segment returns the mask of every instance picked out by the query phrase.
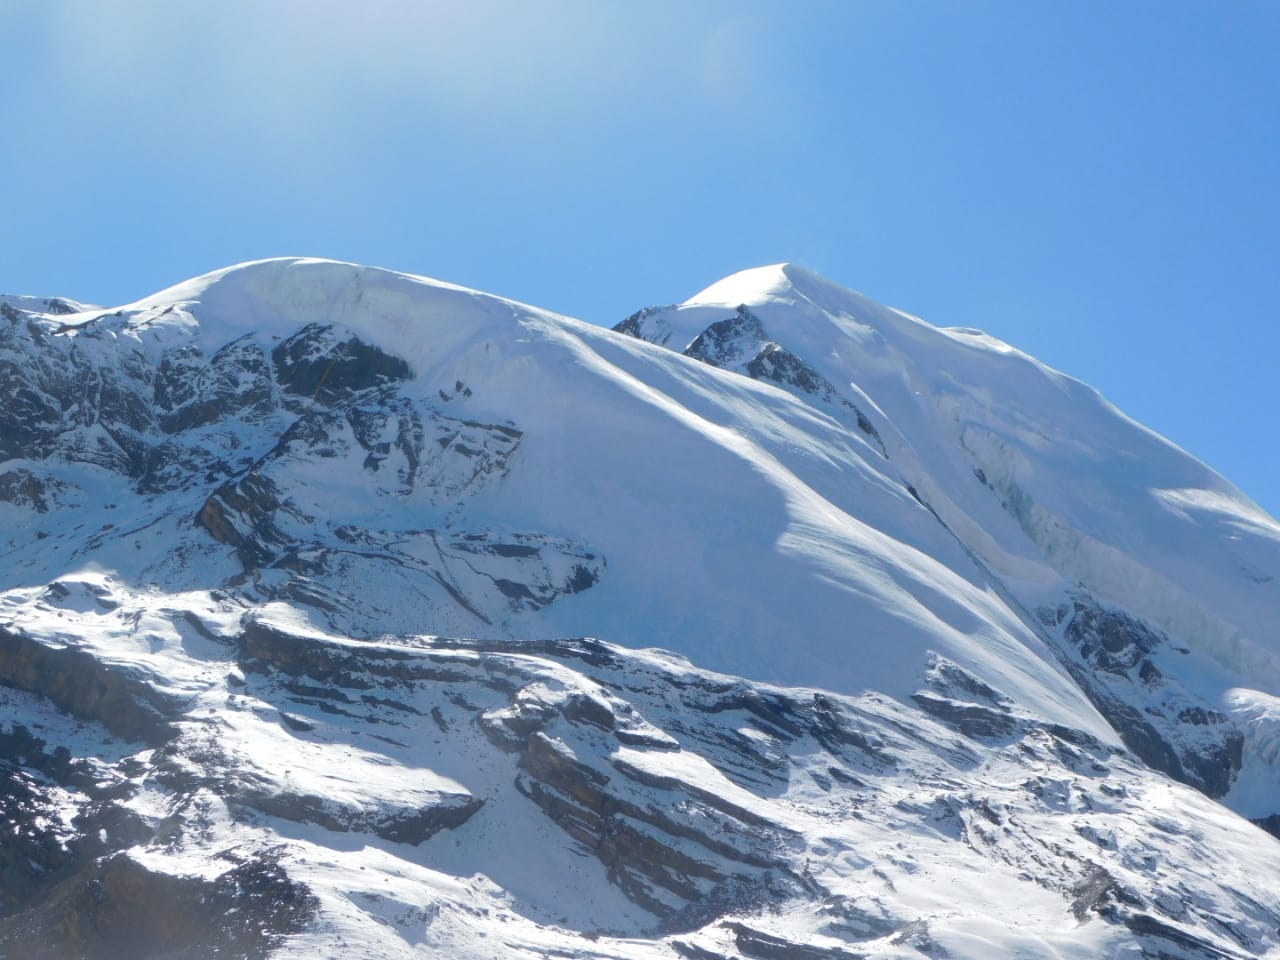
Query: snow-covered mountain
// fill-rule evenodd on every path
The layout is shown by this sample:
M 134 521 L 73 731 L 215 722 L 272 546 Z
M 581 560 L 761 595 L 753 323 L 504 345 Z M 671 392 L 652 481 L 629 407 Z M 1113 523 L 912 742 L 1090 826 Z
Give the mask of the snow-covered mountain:
M 593 957 L 1246 957 L 1280 952 L 1280 840 L 1280 732 L 1280 526 L 1226 481 L 1077 382 L 975 330 L 939 329 L 790 265 L 744 271 L 675 306 L 644 309 L 609 330 L 434 280 L 328 261 L 275 259 L 217 271 L 118 309 L 12 296 L 0 302 L 0 719 L 7 831 L 0 842 L 0 956 Z

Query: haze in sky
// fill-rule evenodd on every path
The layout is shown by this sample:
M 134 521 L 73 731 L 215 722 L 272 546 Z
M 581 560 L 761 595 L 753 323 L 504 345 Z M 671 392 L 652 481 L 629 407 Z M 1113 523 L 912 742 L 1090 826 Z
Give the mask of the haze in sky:
M 0 290 L 119 304 L 219 266 L 272 255 L 315 255 L 375 264 L 474 286 L 607 325 L 644 305 L 682 300 L 717 278 L 748 266 L 790 260 L 937 324 L 979 327 L 1098 388 L 1117 405 L 1219 469 L 1274 514 L 1280 512 L 1276 358 L 1280 355 L 1280 56 L 1280 5 L 1268 2 L 823 2 L 442 2 L 386 0 L 361 6 L 324 0 L 174 4 L 165 0 L 3 0 L 0 4 L 1 155 Z

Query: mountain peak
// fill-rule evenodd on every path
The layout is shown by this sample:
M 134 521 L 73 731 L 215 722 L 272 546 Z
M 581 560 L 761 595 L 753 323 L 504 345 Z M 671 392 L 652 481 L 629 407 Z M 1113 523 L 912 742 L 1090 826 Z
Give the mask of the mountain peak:
M 774 300 L 794 300 L 798 290 L 813 281 L 822 284 L 828 283 L 816 274 L 794 264 L 785 262 L 742 270 L 715 282 L 684 302 L 685 306 L 722 304 L 735 306 L 744 303 L 757 303 Z
M 342 261 L 307 257 L 278 257 L 245 262 L 221 268 L 187 280 L 158 292 L 131 305 L 140 307 L 188 302 L 253 300 L 258 307 L 279 307 L 304 301 L 316 305 L 321 301 L 330 306 L 361 298 L 367 289 L 392 287 L 402 283 L 413 283 L 469 293 L 476 291 L 429 278 L 407 274 L 383 268 Z

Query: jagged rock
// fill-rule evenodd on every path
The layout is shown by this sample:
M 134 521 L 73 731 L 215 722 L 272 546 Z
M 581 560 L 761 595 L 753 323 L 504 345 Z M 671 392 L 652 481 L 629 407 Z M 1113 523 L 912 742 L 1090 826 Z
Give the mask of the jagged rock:
M 859 960 L 867 955 L 836 947 L 810 945 L 789 940 L 754 928 L 745 924 L 735 922 L 724 924 L 733 934 L 735 943 L 744 955 L 762 960 Z
M 68 485 L 51 476 L 43 476 L 25 468 L 15 468 L 0 474 L 0 500 L 22 507 L 29 507 L 39 513 L 47 513 L 56 502 L 59 495 L 67 491 Z
M 785 862 L 768 853 L 788 838 L 790 832 L 724 798 L 678 779 L 653 775 L 623 760 L 591 766 L 577 759 L 570 748 L 548 731 L 596 731 L 587 736 L 618 735 L 618 712 L 603 696 L 580 691 L 551 696 L 533 666 L 511 658 L 505 648 L 470 668 L 464 659 L 385 648 L 340 649 L 319 640 L 290 634 L 264 624 L 250 622 L 240 637 L 239 658 L 245 669 L 309 677 L 331 690 L 368 690 L 373 685 L 470 684 L 507 695 L 507 706 L 475 716 L 482 730 L 497 747 L 516 756 L 520 774 L 515 785 L 555 823 L 601 861 L 624 892 L 642 906 L 668 919 L 695 903 L 722 903 L 721 910 L 733 908 L 721 892 L 726 881 L 742 882 L 763 871 L 786 871 Z M 631 799 L 637 784 L 680 799 L 642 806 Z M 575 656 L 581 651 L 569 642 L 536 645 L 540 651 Z M 332 826 L 304 806 L 278 814 Z M 462 652 L 487 648 L 455 640 L 443 642 L 441 649 Z M 459 823 L 481 808 L 475 801 L 459 813 Z M 668 806 L 689 811 L 679 817 L 665 811 Z M 303 690 L 304 694 L 324 696 L 319 688 Z M 260 798 L 251 805 L 264 809 Z
M 389 382 L 407 379 L 412 375 L 407 363 L 350 334 L 344 335 L 332 326 L 312 322 L 278 345 L 271 353 L 278 381 L 289 393 L 327 402 L 348 398 L 355 393 L 384 385 Z
M 864 412 L 807 362 L 770 337 L 759 318 L 744 305 L 740 305 L 732 316 L 710 324 L 684 348 L 683 354 L 713 366 L 736 371 L 752 378 L 797 391 L 852 413 L 859 430 L 871 440 L 883 457 L 886 451 L 878 431 Z M 673 308 L 650 308 L 631 316 L 614 327 L 614 331 L 662 345 L 669 345 L 671 333 L 663 318 L 663 313 Z
M 155 402 L 163 412 L 157 423 L 165 433 L 175 434 L 238 417 L 253 419 L 271 415 L 278 401 L 278 392 L 273 384 L 271 364 L 261 346 L 242 339 L 223 346 L 208 360 L 192 345 L 171 352 L 162 359 L 155 378 Z
M 964 703 L 923 691 L 913 695 L 912 699 L 929 714 L 954 727 L 967 736 L 979 739 L 1005 737 L 1017 730 L 1019 725 L 1017 719 L 1003 712 L 973 703 Z
M 163 742 L 172 734 L 167 721 L 177 711 L 177 704 L 150 686 L 140 677 L 125 669 L 113 669 L 88 652 L 70 647 L 53 648 L 20 633 L 0 628 L 0 683 L 46 697 L 60 708 L 85 719 L 98 722 L 122 738 L 155 744 Z
M 1224 955 L 1216 945 L 1149 914 L 1134 913 L 1126 916 L 1124 922 L 1127 927 L 1150 945 L 1147 952 L 1158 957 L 1170 956 L 1189 957 L 1199 960 L 1218 960 Z M 1166 945 L 1178 950 L 1178 954 L 1170 954 L 1165 950 Z M 1149 943 L 1153 940 L 1157 941 L 1158 945 Z
M 60 822 L 67 811 L 68 791 L 50 789 L 50 764 L 35 763 L 14 764 L 11 760 L 0 764 L 0 875 L 0 919 L 40 904 L 56 885 L 97 857 L 149 840 L 153 831 L 134 813 L 104 796 L 108 792 L 96 788 L 79 770 L 62 781 L 73 788 L 69 796 L 83 795 L 70 822 L 60 829 L 50 829 L 47 825 Z
M 0 953 L 26 960 L 117 960 L 124 957 L 151 960 L 177 956 L 199 960 L 231 956 L 254 960 L 267 957 L 286 935 L 299 931 L 315 913 L 317 903 L 305 886 L 292 880 L 269 854 L 244 861 L 212 880 L 161 874 L 121 853 L 88 866 L 29 911 L 0 920 Z
M 324 797 L 308 794 L 282 793 L 276 790 L 236 789 L 234 771 L 228 771 L 220 783 L 230 787 L 226 796 L 234 808 L 249 810 L 297 823 L 312 823 L 337 833 L 368 833 L 389 841 L 417 846 L 443 830 L 460 827 L 484 806 L 484 800 L 465 794 L 439 797 L 425 808 L 373 813 L 336 804 Z
M 734 316 L 710 325 L 685 349 L 684 354 L 714 366 L 731 368 L 751 360 L 770 347 L 777 347 L 769 339 L 759 319 L 742 305 Z
M 1041 619 L 1060 629 L 1075 658 L 1066 664 L 1097 708 L 1111 722 L 1129 748 L 1151 766 L 1218 798 L 1228 793 L 1243 760 L 1244 736 L 1226 716 L 1184 686 L 1163 676 L 1149 658 L 1158 650 L 1170 647 L 1170 640 L 1128 615 L 1077 598 L 1069 609 L 1042 612 Z M 1155 704 L 1140 710 L 1135 704 L 1152 698 L 1135 694 L 1137 686 L 1158 694 Z
M 235 547 L 245 570 L 252 570 L 269 565 L 295 542 L 281 531 L 276 522 L 276 515 L 284 506 L 280 492 L 272 480 L 255 473 L 233 483 L 224 484 L 206 500 L 195 519 L 215 540 Z

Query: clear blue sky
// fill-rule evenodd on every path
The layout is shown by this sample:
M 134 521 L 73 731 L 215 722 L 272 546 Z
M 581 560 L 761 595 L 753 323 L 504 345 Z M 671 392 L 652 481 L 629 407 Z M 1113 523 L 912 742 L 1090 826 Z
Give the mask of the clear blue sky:
M 484 2 L 285 0 L 0 0 L 0 290 L 119 304 L 209 269 L 263 256 L 306 254 L 376 264 L 475 286 L 608 325 L 645 304 L 679 301 L 719 277 L 748 266 L 790 259 L 937 324 L 980 327 L 1097 387 L 1118 405 L 1222 471 L 1273 513 L 1280 513 L 1280 236 L 1280 2 L 910 2 L 623 2 L 619 0 Z

